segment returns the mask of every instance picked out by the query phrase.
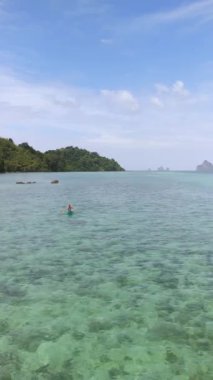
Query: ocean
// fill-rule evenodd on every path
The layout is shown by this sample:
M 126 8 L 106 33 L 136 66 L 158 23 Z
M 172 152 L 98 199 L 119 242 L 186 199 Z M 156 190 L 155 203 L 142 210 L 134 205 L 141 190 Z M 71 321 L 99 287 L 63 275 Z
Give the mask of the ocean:
M 178 380 L 213 380 L 213 175 L 185 172 L 106 172 L 102 173 L 27 173 L 5 174 L 0 176 L 0 380 L 6 380 Z M 68 202 L 74 205 L 74 213 L 67 216 L 66 209 Z M 16 184 L 17 180 L 37 182 L 33 184 Z M 59 184 L 50 184 L 53 179 L 59 179 Z

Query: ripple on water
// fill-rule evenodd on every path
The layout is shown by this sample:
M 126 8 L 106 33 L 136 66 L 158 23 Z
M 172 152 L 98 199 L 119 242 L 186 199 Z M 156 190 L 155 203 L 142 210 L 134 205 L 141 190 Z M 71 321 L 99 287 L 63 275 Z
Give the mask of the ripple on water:
M 36 178 L 37 188 L 15 188 L 15 175 L 2 176 L 0 205 L 4 216 L 0 221 L 1 260 L 0 273 L 0 303 L 1 307 L 0 324 L 0 380 L 140 380 L 213 380 L 213 339 L 212 272 L 213 258 L 212 251 L 213 177 L 179 173 L 125 173 L 60 173 L 60 187 L 49 189 L 48 174 L 28 174 L 30 182 Z M 70 198 L 76 207 L 75 213 L 69 218 L 60 212 Z M 17 199 L 15 206 L 12 200 L 15 190 Z

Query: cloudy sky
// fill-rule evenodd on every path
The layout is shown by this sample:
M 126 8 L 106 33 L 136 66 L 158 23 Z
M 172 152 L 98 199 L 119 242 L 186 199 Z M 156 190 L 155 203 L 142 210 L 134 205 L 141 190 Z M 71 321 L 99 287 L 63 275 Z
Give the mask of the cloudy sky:
M 0 0 L 0 136 L 12 138 L 17 144 L 26 141 L 37 149 L 44 150 L 71 145 L 81 147 L 115 159 L 127 169 L 137 170 L 150 168 L 154 169 L 161 165 L 175 169 L 193 169 L 206 158 L 213 162 L 213 0 L 35 0 Z

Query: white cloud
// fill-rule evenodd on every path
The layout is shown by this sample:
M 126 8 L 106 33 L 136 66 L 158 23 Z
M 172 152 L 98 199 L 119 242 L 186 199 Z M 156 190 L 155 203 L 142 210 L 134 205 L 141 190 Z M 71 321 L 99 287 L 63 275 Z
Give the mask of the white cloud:
M 163 84 L 159 83 L 157 84 L 155 84 L 155 89 L 156 89 L 158 93 L 168 93 L 169 91 L 169 87 Z
M 124 136 L 120 136 L 112 133 L 111 135 L 105 134 L 101 135 L 98 137 L 89 139 L 89 142 L 95 144 L 105 146 L 114 145 L 112 146 L 118 147 L 127 148 L 131 150 L 137 148 L 146 149 L 158 147 L 171 147 L 175 144 L 176 144 L 173 140 L 169 139 L 165 140 L 158 139 L 153 139 L 145 137 L 145 138 L 141 137 L 137 139 L 133 137 Z
M 200 1 L 196 1 L 192 3 L 178 7 L 170 11 L 161 12 L 153 14 L 149 16 L 147 16 L 147 21 L 154 23 L 168 23 L 172 22 L 179 21 L 191 18 L 196 18 L 200 19 L 201 17 L 204 18 L 207 16 L 211 16 L 213 19 L 213 1 L 211 0 L 204 0 Z
M 192 95 L 185 85 L 181 80 L 177 80 L 171 85 L 170 86 L 162 84 L 155 84 L 156 94 L 156 95 L 151 97 L 151 103 L 157 106 L 163 106 L 166 101 L 166 103 L 171 102 L 176 102 L 178 101 L 177 96 L 179 100 L 183 100 L 183 98 L 189 102 L 190 102 L 194 99 Z
M 110 103 L 116 106 L 120 106 L 128 111 L 137 111 L 139 108 L 139 104 L 138 100 L 134 97 L 132 93 L 126 90 L 120 90 L 116 91 L 112 90 L 102 90 L 101 93 Z
M 106 45 L 112 45 L 113 44 L 113 40 L 109 38 L 103 38 L 99 41 L 103 44 Z
M 212 152 L 213 131 L 212 127 L 213 113 L 212 107 L 213 97 L 213 84 L 201 87 L 194 92 L 187 90 L 182 81 L 177 81 L 170 85 L 158 85 L 153 92 L 148 93 L 138 96 L 127 90 L 108 90 L 96 91 L 51 83 L 35 83 L 31 81 L 22 79 L 11 73 L 0 73 L 0 135 L 13 138 L 16 143 L 27 141 L 38 149 L 49 149 L 62 146 L 73 145 L 86 148 L 116 159 L 126 168 L 137 168 L 156 167 L 160 165 L 171 166 L 185 168 L 184 161 L 189 160 L 189 149 L 193 157 L 192 165 L 196 166 L 199 155 L 205 158 L 208 151 Z M 160 161 L 162 157 L 166 158 L 164 162 Z M 183 151 L 187 152 L 184 159 Z M 145 164 L 143 157 L 147 158 Z
M 185 87 L 184 83 L 181 81 L 179 80 L 175 82 L 172 87 L 173 92 L 179 95 L 184 96 L 189 95 L 189 92 Z
M 127 22 L 124 22 L 115 26 L 116 31 L 120 34 L 127 33 L 137 33 L 146 30 L 153 30 L 153 28 L 164 25 L 172 24 L 186 21 L 190 20 L 194 22 L 200 26 L 204 24 L 213 20 L 213 0 L 204 0 L 200 1 L 194 1 L 189 4 L 181 5 L 172 9 L 161 12 L 149 13 L 138 16 L 128 20 Z
M 157 96 L 152 96 L 150 100 L 152 104 L 158 107 L 163 107 L 163 103 L 162 102 Z

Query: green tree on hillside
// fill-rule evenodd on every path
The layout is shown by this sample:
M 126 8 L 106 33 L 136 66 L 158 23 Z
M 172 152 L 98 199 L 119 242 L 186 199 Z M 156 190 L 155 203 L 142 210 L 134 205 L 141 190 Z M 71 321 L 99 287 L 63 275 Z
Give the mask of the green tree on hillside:
M 90 152 L 84 149 L 79 149 L 78 147 L 68 146 L 69 147 L 54 150 L 50 150 L 44 153 L 36 150 L 26 142 L 18 145 L 15 145 L 12 139 L 8 139 L 0 138 L 0 173 L 9 172 L 17 172 L 52 171 L 56 172 L 71 171 L 122 171 L 124 170 L 115 160 L 100 156 L 97 152 Z

